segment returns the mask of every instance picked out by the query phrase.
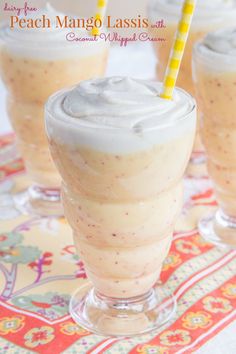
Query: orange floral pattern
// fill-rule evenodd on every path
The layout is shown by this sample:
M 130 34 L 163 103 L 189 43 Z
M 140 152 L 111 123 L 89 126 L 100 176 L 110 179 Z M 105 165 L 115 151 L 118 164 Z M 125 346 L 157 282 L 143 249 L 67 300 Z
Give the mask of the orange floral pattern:
M 210 326 L 212 324 L 211 315 L 206 312 L 200 311 L 196 312 L 190 312 L 186 314 L 183 318 L 183 327 L 189 329 L 194 330 L 198 328 L 206 328 Z
M 148 345 L 148 344 L 137 348 L 137 352 L 141 354 L 169 354 L 169 352 L 168 348 L 164 347 L 157 346 L 153 345 Z
M 0 335 L 6 335 L 12 333 L 16 333 L 21 330 L 24 326 L 25 323 L 24 322 L 25 317 L 23 316 L 15 316 L 13 317 L 8 317 L 0 318 Z
M 94 351 L 101 352 L 136 354 L 173 354 L 191 345 L 191 352 L 193 352 L 217 334 L 212 327 L 218 325 L 218 331 L 222 330 L 231 322 L 235 320 L 234 311 L 236 307 L 235 273 L 236 265 L 236 257 L 228 251 L 216 249 L 201 238 L 197 231 L 196 221 L 199 215 L 197 208 L 204 205 L 215 206 L 215 201 L 208 178 L 186 178 L 186 205 L 172 243 L 169 255 L 164 264 L 160 279 L 169 291 L 177 295 L 179 306 L 175 318 L 163 329 L 156 333 L 149 334 L 146 343 L 140 344 L 140 338 L 124 339 L 99 338 L 91 335 L 85 330 L 76 325 L 68 315 L 68 305 L 67 301 L 73 288 L 82 285 L 86 282 L 84 269 L 76 253 L 68 224 L 64 218 L 42 218 L 31 215 L 24 216 L 18 211 L 13 213 L 14 203 L 9 206 L 10 216 L 9 222 L 1 221 L 3 202 L 13 200 L 12 192 L 16 193 L 27 185 L 27 180 L 24 176 L 24 165 L 18 154 L 13 155 L 14 135 L 0 138 L 0 157 L 1 161 L 0 172 L 0 281 L 0 334 L 2 338 L 0 346 L 4 353 L 30 351 L 41 353 L 61 353 L 69 351 L 76 353 L 86 353 Z M 54 247 L 49 246 L 49 241 L 54 234 Z M 217 265 L 217 275 L 212 270 Z M 55 241 L 59 234 L 60 242 Z M 36 252 L 36 246 L 40 252 Z
M 199 255 L 201 252 L 200 248 L 193 243 L 194 242 L 183 240 L 177 240 L 176 243 L 176 247 L 179 252 L 186 254 Z
M 179 329 L 172 331 L 167 331 L 163 332 L 160 336 L 160 342 L 165 345 L 170 346 L 174 346 L 178 345 L 183 346 L 189 344 L 191 341 L 191 337 L 188 331 L 184 330 L 177 330 Z
M 71 336 L 76 334 L 77 335 L 88 335 L 89 333 L 88 331 L 79 326 L 75 324 L 75 322 L 70 321 L 65 323 L 64 323 L 60 325 L 60 330 L 63 334 Z
M 172 252 L 174 253 L 170 253 L 165 260 L 163 264 L 163 266 L 162 270 L 165 271 L 171 269 L 169 268 L 174 268 L 178 266 L 180 263 L 181 265 L 181 258 L 179 254 Z
M 229 300 L 222 298 L 218 297 L 208 296 L 203 300 L 204 308 L 210 312 L 213 313 L 227 313 L 232 310 L 232 305 L 231 305 Z
M 40 345 L 44 345 L 50 342 L 54 339 L 54 329 L 51 327 L 47 326 L 43 326 L 41 327 L 32 329 L 25 334 L 24 339 L 26 340 L 25 343 L 26 346 L 32 348 L 38 347 Z
M 222 288 L 222 292 L 224 296 L 231 299 L 235 299 L 236 297 L 236 284 L 233 284 L 231 283 L 226 285 Z

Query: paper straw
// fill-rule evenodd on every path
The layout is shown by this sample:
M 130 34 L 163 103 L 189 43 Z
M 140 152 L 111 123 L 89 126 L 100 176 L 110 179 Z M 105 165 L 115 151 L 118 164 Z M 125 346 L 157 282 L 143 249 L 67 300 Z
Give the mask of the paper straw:
M 97 3 L 97 8 L 95 16 L 95 19 L 100 19 L 102 22 L 103 23 L 106 12 L 107 7 L 108 3 L 108 0 L 98 0 Z M 91 32 L 92 35 L 95 36 L 100 34 L 100 30 L 96 27 L 93 27 L 92 31 Z
M 182 11 L 182 15 L 176 32 L 175 39 L 171 52 L 169 60 L 167 67 L 163 84 L 163 89 L 161 95 L 162 98 L 168 99 L 172 99 L 173 93 L 176 83 L 184 51 L 188 37 L 193 16 L 196 4 L 196 0 L 185 0 L 183 6 Z

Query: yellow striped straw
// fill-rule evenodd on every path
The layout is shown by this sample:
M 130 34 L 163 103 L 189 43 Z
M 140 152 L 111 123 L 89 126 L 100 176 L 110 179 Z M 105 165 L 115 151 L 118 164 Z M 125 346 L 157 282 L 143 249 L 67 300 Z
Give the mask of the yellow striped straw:
M 192 20 L 196 4 L 196 0 L 185 0 L 183 6 L 182 11 L 182 15 L 176 32 L 175 39 L 171 52 L 164 79 L 162 92 L 160 96 L 166 99 L 172 99 L 173 93 L 176 83 L 181 63 L 184 52 L 185 46 L 187 41 Z
M 108 1 L 109 0 L 98 0 L 97 3 L 97 10 L 95 15 L 95 19 L 100 19 L 102 22 L 103 23 L 106 12 Z M 93 27 L 92 31 L 91 32 L 92 35 L 95 36 L 100 34 L 100 30 L 96 27 Z

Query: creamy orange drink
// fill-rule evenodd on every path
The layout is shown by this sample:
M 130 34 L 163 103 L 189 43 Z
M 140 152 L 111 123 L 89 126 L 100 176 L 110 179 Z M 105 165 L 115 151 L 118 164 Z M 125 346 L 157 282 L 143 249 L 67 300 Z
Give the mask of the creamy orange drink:
M 208 164 L 208 171 L 213 183 L 216 196 L 220 208 L 215 215 L 200 222 L 200 231 L 202 235 L 215 242 L 221 244 L 227 244 L 236 247 L 236 122 L 235 118 L 236 110 L 236 28 L 232 28 L 227 30 L 221 30 L 208 34 L 203 41 L 198 43 L 194 49 L 194 78 L 199 106 L 201 113 L 201 136 L 206 149 Z
M 197 0 L 197 2 L 195 14 L 186 46 L 177 81 L 177 85 L 185 90 L 194 96 L 195 93 L 192 78 L 192 71 L 191 67 L 192 59 L 192 50 L 194 44 L 210 31 L 231 26 L 235 24 L 236 14 L 236 0 Z M 184 0 L 149 0 L 149 15 L 150 21 L 153 25 L 159 20 L 164 20 L 166 28 L 151 28 L 150 30 L 153 36 L 157 38 L 164 38 L 165 42 L 153 42 L 155 51 L 158 59 L 157 68 L 157 75 L 159 80 L 163 80 L 167 63 L 170 53 L 172 43 L 178 23 L 179 16 L 181 11 L 181 6 Z M 203 149 L 198 135 L 197 134 L 194 149 L 195 152 L 201 152 Z
M 46 123 L 52 155 L 63 180 L 63 201 L 65 214 L 73 230 L 75 244 L 79 254 L 85 265 L 87 274 L 96 289 L 83 299 L 81 289 L 73 299 L 74 303 L 85 301 L 84 305 L 88 313 L 88 321 L 73 308 L 72 315 L 81 325 L 94 331 L 105 334 L 129 334 L 151 330 L 160 324 L 160 318 L 155 313 L 158 303 L 153 287 L 159 278 L 162 264 L 170 248 L 175 223 L 182 206 L 182 177 L 190 156 L 195 132 L 196 107 L 193 98 L 180 89 L 176 89 L 173 100 L 168 101 L 160 98 L 161 84 L 121 77 L 115 77 L 83 82 L 74 88 L 57 93 L 50 98 L 46 106 Z M 127 315 L 120 323 L 118 314 L 113 314 L 116 319 L 115 325 L 110 316 L 122 302 L 127 302 Z M 140 328 L 138 329 L 132 306 L 133 299 L 140 303 Z M 108 307 L 107 318 L 101 308 L 96 308 L 95 298 L 101 295 L 103 304 Z M 151 301 L 154 306 L 148 309 L 154 314 L 152 319 L 146 316 L 144 305 L 151 306 Z M 111 309 L 108 304 L 111 298 L 115 301 Z M 102 327 L 111 322 L 114 326 L 109 325 L 109 330 Z M 134 326 L 127 326 L 129 320 L 134 322 Z M 102 325 L 99 321 L 100 315 L 104 320 Z M 91 299 L 95 300 L 90 304 Z
M 50 155 L 44 127 L 44 104 L 50 95 L 63 87 L 70 86 L 82 80 L 103 76 L 105 71 L 108 53 L 107 44 L 101 41 L 71 42 L 66 39 L 69 30 L 52 27 L 56 16 L 65 16 L 54 11 L 50 6 L 37 12 L 34 16 L 40 17 L 42 14 L 51 19 L 52 28 L 42 29 L 12 29 L 4 26 L 0 31 L 0 69 L 2 78 L 8 90 L 7 105 L 10 120 L 16 133 L 20 149 L 24 159 L 27 171 L 32 181 L 33 185 L 29 190 L 31 201 L 34 211 L 45 214 L 52 213 L 57 213 L 57 204 L 59 196 L 60 179 Z M 78 30 L 76 36 L 85 37 L 90 35 L 84 30 Z

